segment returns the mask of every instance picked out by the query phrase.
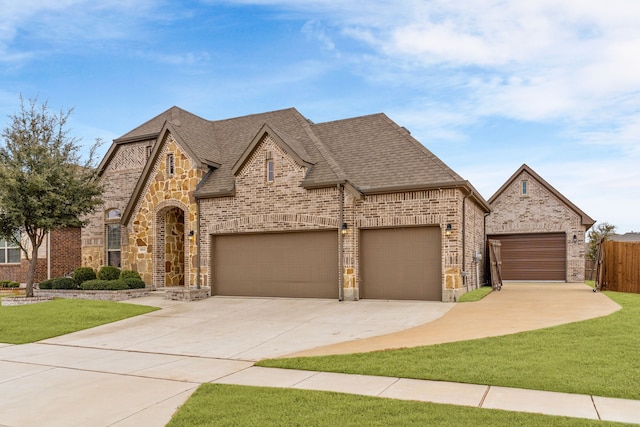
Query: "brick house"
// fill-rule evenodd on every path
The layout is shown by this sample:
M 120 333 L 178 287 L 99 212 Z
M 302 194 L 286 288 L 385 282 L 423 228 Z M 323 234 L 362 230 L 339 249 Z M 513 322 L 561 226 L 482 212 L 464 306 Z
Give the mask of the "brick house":
M 554 188 L 527 165 L 523 164 L 489 200 L 492 210 L 487 219 L 486 228 L 487 238 L 501 240 L 502 276 L 503 280 L 528 281 L 557 281 L 584 282 L 585 244 L 585 232 L 596 222 Z
M 81 265 L 81 229 L 76 226 L 52 231 L 47 235 L 38 252 L 36 283 L 49 278 L 65 276 Z M 0 239 L 0 280 L 10 280 L 22 283 L 27 281 L 29 262 L 18 247 L 4 239 Z
M 104 206 L 89 218 L 89 223 L 82 231 L 82 264 L 96 268 L 108 264 L 138 271 L 149 287 L 210 287 L 213 295 L 312 297 L 347 299 L 415 299 L 449 301 L 484 282 L 484 266 L 476 255 L 483 252 L 485 218 L 490 206 L 475 189 L 387 116 L 380 114 L 315 124 L 293 109 L 288 109 L 216 121 L 205 120 L 175 106 L 115 140 L 100 165 L 99 176 L 105 185 Z

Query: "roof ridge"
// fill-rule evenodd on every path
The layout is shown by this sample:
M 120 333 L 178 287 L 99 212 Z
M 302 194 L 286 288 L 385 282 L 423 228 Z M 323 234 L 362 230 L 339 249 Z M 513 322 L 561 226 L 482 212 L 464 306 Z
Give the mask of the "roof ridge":
M 299 115 L 300 114 L 295 107 L 287 107 L 289 108 L 278 109 L 270 111 L 258 113 L 253 113 L 240 116 L 226 118 L 224 119 L 208 120 L 209 122 L 214 123 L 219 123 L 223 122 L 240 120 L 249 118 L 254 117 L 266 115 L 270 114 L 283 112 L 291 110 Z

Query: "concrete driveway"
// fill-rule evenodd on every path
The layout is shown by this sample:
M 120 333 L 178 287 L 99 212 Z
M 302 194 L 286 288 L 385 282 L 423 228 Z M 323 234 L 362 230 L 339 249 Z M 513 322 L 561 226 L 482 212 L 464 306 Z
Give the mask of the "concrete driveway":
M 206 382 L 304 387 L 305 377 L 316 388 L 322 380 L 324 389 L 350 392 L 359 383 L 353 377 L 366 381 L 355 388 L 367 395 L 372 388 L 369 377 L 353 376 L 337 380 L 335 374 L 313 375 L 309 372 L 273 370 L 252 367 L 254 360 L 293 354 L 322 354 L 377 350 L 387 348 L 413 346 L 507 334 L 606 315 L 618 310 L 619 306 L 604 295 L 593 292 L 584 284 L 510 284 L 475 304 L 454 304 L 429 302 L 377 301 L 342 302 L 322 300 L 214 297 L 200 302 L 182 303 L 151 297 L 130 301 L 162 307 L 159 311 L 37 343 L 21 345 L 0 344 L 0 426 L 24 427 L 35 426 L 164 426 L 199 385 Z M 457 404 L 467 394 L 455 391 L 453 400 L 444 402 Z M 627 410 L 637 413 L 638 402 L 626 402 Z M 341 380 L 351 388 L 334 389 Z M 377 379 L 387 389 L 390 378 Z M 472 398 L 479 386 L 470 384 Z M 413 394 L 405 398 L 421 400 Z M 537 400 L 526 396 L 526 403 Z M 457 390 L 461 385 L 446 385 Z M 592 402 L 592 397 L 586 396 L 586 403 Z
M 298 352 L 307 349 L 396 332 L 436 320 L 452 308 L 454 304 L 434 302 L 375 301 L 339 302 L 333 300 L 212 297 L 203 301 L 186 303 L 168 301 L 158 297 L 147 297 L 129 302 L 164 307 L 159 311 L 64 336 L 26 345 L 0 345 L 0 426 L 164 426 L 175 411 L 201 383 L 215 381 L 251 367 L 256 360 Z

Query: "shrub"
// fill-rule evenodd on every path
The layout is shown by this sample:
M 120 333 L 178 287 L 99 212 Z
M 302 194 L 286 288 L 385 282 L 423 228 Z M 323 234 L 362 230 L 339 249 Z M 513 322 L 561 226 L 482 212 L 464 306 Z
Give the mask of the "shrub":
M 21 285 L 17 282 L 8 280 L 2 280 L 4 281 L 0 281 L 0 288 L 17 288 Z
M 96 279 L 94 280 L 85 281 L 81 286 L 81 290 L 124 290 L 128 289 L 127 283 L 125 281 L 117 279 L 118 280 L 110 280 Z
M 88 267 L 80 267 L 75 270 L 72 277 L 75 282 L 79 285 L 86 281 L 91 280 L 95 280 L 97 277 L 95 272 L 92 268 Z
M 104 280 L 117 280 L 120 276 L 120 271 L 117 267 L 111 266 L 103 266 L 99 271 L 97 275 L 97 279 Z
M 137 271 L 129 270 L 122 270 L 119 277 L 121 279 L 134 279 L 141 280 L 141 278 L 138 272 Z
M 38 284 L 39 289 L 52 289 L 52 285 L 54 281 L 54 279 L 50 279 L 42 281 Z
M 131 278 L 122 279 L 122 277 L 120 280 L 125 282 L 127 285 L 129 289 L 138 289 L 145 288 L 145 283 L 141 279 Z
M 52 280 L 52 289 L 65 290 L 71 290 L 78 289 L 78 286 L 76 282 L 71 278 L 62 277 L 60 278 L 56 278 Z

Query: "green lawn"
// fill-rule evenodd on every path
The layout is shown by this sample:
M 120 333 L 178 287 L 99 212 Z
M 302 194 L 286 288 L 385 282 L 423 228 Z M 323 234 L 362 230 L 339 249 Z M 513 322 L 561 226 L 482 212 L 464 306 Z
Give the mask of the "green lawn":
M 484 286 L 479 288 L 461 295 L 458 302 L 472 302 L 479 301 L 487 295 L 491 293 L 493 289 L 491 286 Z
M 203 384 L 173 417 L 167 427 L 222 426 L 359 426 L 426 426 L 430 425 L 447 426 L 592 426 L 619 425 L 614 423 L 534 414 L 400 400 L 317 391 L 252 387 L 212 384 Z
M 21 344 L 33 342 L 105 324 L 157 310 L 158 308 L 107 301 L 77 300 L 71 299 L 58 299 L 47 302 L 18 306 L 0 306 L 0 343 Z
M 622 310 L 605 317 L 539 330 L 498 337 L 406 349 L 382 351 L 358 354 L 269 360 L 258 362 L 258 366 L 423 379 L 442 380 L 466 383 L 482 384 L 633 399 L 640 399 L 640 334 L 638 330 L 640 323 L 640 295 L 611 292 L 605 294 L 623 306 Z

